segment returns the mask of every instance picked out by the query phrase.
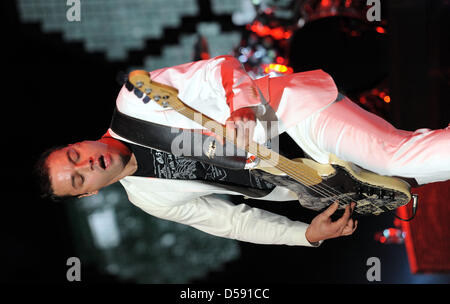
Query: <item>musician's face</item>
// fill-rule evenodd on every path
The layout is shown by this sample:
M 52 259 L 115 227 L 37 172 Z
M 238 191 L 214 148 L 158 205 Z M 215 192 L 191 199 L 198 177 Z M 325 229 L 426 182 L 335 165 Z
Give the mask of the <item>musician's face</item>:
M 83 141 L 63 148 L 59 150 L 52 152 L 47 159 L 50 179 L 54 194 L 60 196 L 67 196 L 65 195 L 78 196 L 96 194 L 98 190 L 119 180 L 127 162 L 130 158 L 128 149 L 124 149 L 123 146 L 112 145 L 101 141 Z

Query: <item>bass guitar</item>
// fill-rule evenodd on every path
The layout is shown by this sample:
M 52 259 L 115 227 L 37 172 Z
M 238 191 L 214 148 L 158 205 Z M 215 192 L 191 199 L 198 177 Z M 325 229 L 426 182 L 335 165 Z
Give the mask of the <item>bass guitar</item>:
M 356 202 L 354 213 L 361 215 L 377 215 L 394 210 L 406 204 L 413 199 L 413 208 L 417 203 L 417 196 L 410 193 L 411 185 L 401 178 L 382 176 L 363 169 L 351 163 L 342 160 L 331 154 L 328 164 L 322 164 L 307 158 L 289 159 L 262 145 L 252 142 L 246 147 L 239 147 L 255 156 L 257 160 L 250 170 L 253 175 L 262 178 L 275 185 L 286 187 L 297 194 L 300 203 L 303 207 L 318 211 L 322 211 L 335 201 L 339 201 L 339 209 L 343 210 L 348 203 Z M 227 137 L 225 127 L 210 118 L 191 108 L 178 98 L 178 91 L 174 88 L 151 80 L 148 71 L 136 70 L 129 74 L 127 85 L 134 86 L 133 90 L 137 97 L 142 98 L 145 103 L 152 101 L 157 103 L 164 108 L 170 108 L 210 130 L 219 136 L 234 143 L 234 138 Z

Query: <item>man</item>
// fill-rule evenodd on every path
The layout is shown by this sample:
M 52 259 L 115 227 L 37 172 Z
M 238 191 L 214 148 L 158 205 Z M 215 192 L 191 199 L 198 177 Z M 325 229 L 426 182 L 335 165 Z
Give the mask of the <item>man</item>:
M 152 80 L 174 87 L 178 90 L 178 97 L 188 105 L 227 127 L 227 132 L 236 132 L 237 146 L 245 146 L 251 139 L 262 144 L 268 139 L 266 131 L 255 117 L 273 111 L 277 124 L 277 133 L 287 132 L 302 149 L 316 161 L 327 164 L 330 153 L 379 174 L 414 178 L 421 184 L 448 179 L 450 175 L 450 128 L 435 131 L 423 129 L 412 132 L 398 130 L 380 118 L 359 108 L 344 96 L 340 95 L 331 77 L 320 70 L 274 78 L 250 79 L 237 60 L 229 55 L 150 72 Z M 350 217 L 354 204 L 347 206 L 344 215 L 333 223 L 330 218 L 339 205 L 334 204 L 307 224 L 290 220 L 285 217 L 243 204 L 235 205 L 217 194 L 241 195 L 248 192 L 239 189 L 247 188 L 266 195 L 245 195 L 252 198 L 276 201 L 297 200 L 294 193 L 283 187 L 277 187 L 251 177 L 246 170 L 230 170 L 198 161 L 174 157 L 170 152 L 150 149 L 117 134 L 111 128 L 104 137 L 96 141 L 86 141 L 56 150 L 44 157 L 43 167 L 47 173 L 50 193 L 57 196 L 82 196 L 95 194 L 100 188 L 118 181 L 123 185 L 131 202 L 152 215 L 192 226 L 211 234 L 255 243 L 318 246 L 322 240 L 352 234 L 358 224 Z M 187 129 L 203 129 L 194 121 L 190 120 L 173 110 L 139 98 L 124 86 L 119 94 L 116 106 L 118 111 L 135 118 L 165 126 Z

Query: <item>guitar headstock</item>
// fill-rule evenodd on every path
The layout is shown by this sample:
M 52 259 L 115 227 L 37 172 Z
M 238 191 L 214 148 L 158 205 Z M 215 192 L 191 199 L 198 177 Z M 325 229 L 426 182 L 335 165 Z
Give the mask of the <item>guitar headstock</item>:
M 178 91 L 174 88 L 151 80 L 149 72 L 142 70 L 135 70 L 130 73 L 128 77 L 128 82 L 134 87 L 133 90 L 134 94 L 139 98 L 142 98 L 143 103 L 148 103 L 151 99 L 164 108 L 171 106 L 171 101 L 176 100 L 178 93 Z

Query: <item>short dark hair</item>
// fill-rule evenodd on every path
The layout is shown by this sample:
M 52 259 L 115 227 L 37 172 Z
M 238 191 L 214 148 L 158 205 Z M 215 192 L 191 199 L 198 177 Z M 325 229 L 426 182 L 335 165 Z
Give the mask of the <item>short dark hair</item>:
M 67 146 L 54 146 L 44 151 L 39 157 L 35 164 L 34 169 L 34 174 L 38 181 L 40 194 L 40 197 L 44 199 L 49 199 L 55 202 L 58 202 L 75 197 L 70 195 L 60 196 L 56 195 L 52 187 L 51 180 L 49 174 L 49 168 L 47 162 L 49 155 L 54 152 L 66 147 Z

